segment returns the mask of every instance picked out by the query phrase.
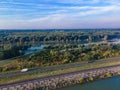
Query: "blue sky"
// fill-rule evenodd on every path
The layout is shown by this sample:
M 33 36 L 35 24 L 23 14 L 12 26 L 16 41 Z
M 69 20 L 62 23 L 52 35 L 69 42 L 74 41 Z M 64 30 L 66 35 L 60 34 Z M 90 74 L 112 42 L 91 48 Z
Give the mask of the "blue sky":
M 0 29 L 45 29 L 66 28 L 109 28 L 120 28 L 120 0 L 0 0 Z

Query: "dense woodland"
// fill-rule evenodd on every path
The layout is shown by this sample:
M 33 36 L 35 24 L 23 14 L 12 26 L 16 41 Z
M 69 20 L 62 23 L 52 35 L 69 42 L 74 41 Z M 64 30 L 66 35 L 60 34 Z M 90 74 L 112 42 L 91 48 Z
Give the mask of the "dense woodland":
M 42 32 L 38 31 L 38 32 L 13 32 L 15 31 L 7 32 L 8 31 L 4 32 L 0 32 L 0 43 L 3 44 L 9 43 L 10 45 L 10 43 L 13 44 L 23 44 L 23 43 L 25 44 L 38 42 L 40 43 L 55 42 L 81 42 L 85 41 L 92 42 L 97 41 L 108 40 L 116 38 L 120 38 L 120 33 L 119 29 L 118 31 L 113 31 L 115 30 L 111 31 L 107 30 L 105 31 L 101 30 L 103 31 L 98 30 L 100 31 L 96 30 L 98 31 L 92 30 L 94 31 L 90 30 L 92 31 L 74 31 L 74 30 L 69 32 L 65 31 L 58 31 Z
M 44 66 L 48 66 L 65 64 L 77 62 L 81 62 L 85 61 L 86 62 L 93 61 L 101 59 L 109 58 L 114 57 L 119 57 L 120 55 L 120 44 L 102 43 L 84 44 L 81 43 L 84 42 L 97 42 L 110 40 L 118 38 L 116 39 L 119 39 L 120 37 L 120 31 L 79 31 L 75 32 L 73 31 L 69 32 L 59 31 L 60 32 L 54 31 L 56 32 L 1 32 L 0 35 L 0 44 L 1 46 L 0 59 L 6 59 L 14 57 L 21 55 L 23 55 L 25 50 L 29 47 L 34 43 L 47 43 L 49 44 L 45 44 L 44 50 L 19 58 L 18 58 L 13 62 L 9 64 L 2 66 L 0 69 L 1 72 L 5 71 L 14 70 L 20 70 L 23 68 L 35 68 Z
M 1 46 L 2 50 L 1 48 L 0 55 L 0 60 L 8 59 L 11 58 L 19 56 L 24 54 L 24 51 L 30 46 L 28 45 L 21 45 L 17 46 L 19 45 L 6 44 L 3 46 Z

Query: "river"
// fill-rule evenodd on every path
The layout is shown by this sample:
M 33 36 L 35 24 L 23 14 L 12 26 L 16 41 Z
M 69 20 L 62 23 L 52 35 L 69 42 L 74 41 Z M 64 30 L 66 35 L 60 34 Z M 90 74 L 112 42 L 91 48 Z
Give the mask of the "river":
M 42 44 L 41 45 L 39 44 L 35 44 L 29 48 L 25 51 L 25 55 L 33 53 L 41 50 L 45 48 L 43 47 L 46 45 Z M 101 41 L 97 41 L 93 42 L 87 42 L 75 43 L 79 45 L 77 46 L 84 45 L 86 46 L 92 44 L 100 42 L 99 43 L 102 42 L 100 43 L 104 43 Z M 113 39 L 114 42 L 110 42 L 114 44 L 119 44 L 120 43 L 120 39 Z M 71 42 L 71 44 L 72 44 L 72 43 Z M 52 45 L 52 44 L 51 43 L 51 45 Z
M 93 81 L 95 82 L 88 83 L 81 85 L 77 85 L 69 87 L 58 89 L 56 90 L 120 90 L 120 77 L 116 76 L 118 77 L 113 77 L 108 79 Z
M 32 46 L 25 51 L 25 55 L 33 53 L 41 50 L 44 49 L 44 45 L 40 45 L 36 46 Z

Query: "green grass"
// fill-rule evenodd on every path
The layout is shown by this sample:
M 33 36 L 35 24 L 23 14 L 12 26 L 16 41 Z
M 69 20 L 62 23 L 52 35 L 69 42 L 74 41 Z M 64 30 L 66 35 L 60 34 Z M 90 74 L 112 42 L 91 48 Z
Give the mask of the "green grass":
M 41 72 L 42 73 L 38 72 L 27 74 L 18 75 L 14 76 L 4 77 L 0 78 L 0 85 L 5 84 L 13 83 L 16 82 L 23 81 L 31 79 L 43 77 L 48 76 L 62 74 L 72 72 L 83 70 L 88 69 L 99 68 L 100 67 L 111 66 L 120 64 L 120 61 L 115 61 L 111 62 L 103 62 L 95 64 L 94 63 L 92 64 L 87 64 L 83 66 L 73 68 L 63 69 L 53 71 L 49 71 Z

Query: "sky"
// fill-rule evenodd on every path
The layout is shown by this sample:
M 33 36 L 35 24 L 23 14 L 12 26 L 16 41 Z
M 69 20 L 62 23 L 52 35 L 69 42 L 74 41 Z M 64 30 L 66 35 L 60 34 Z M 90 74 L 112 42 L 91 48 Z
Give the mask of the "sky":
M 120 0 L 0 0 L 0 29 L 72 29 L 91 28 L 120 28 Z

